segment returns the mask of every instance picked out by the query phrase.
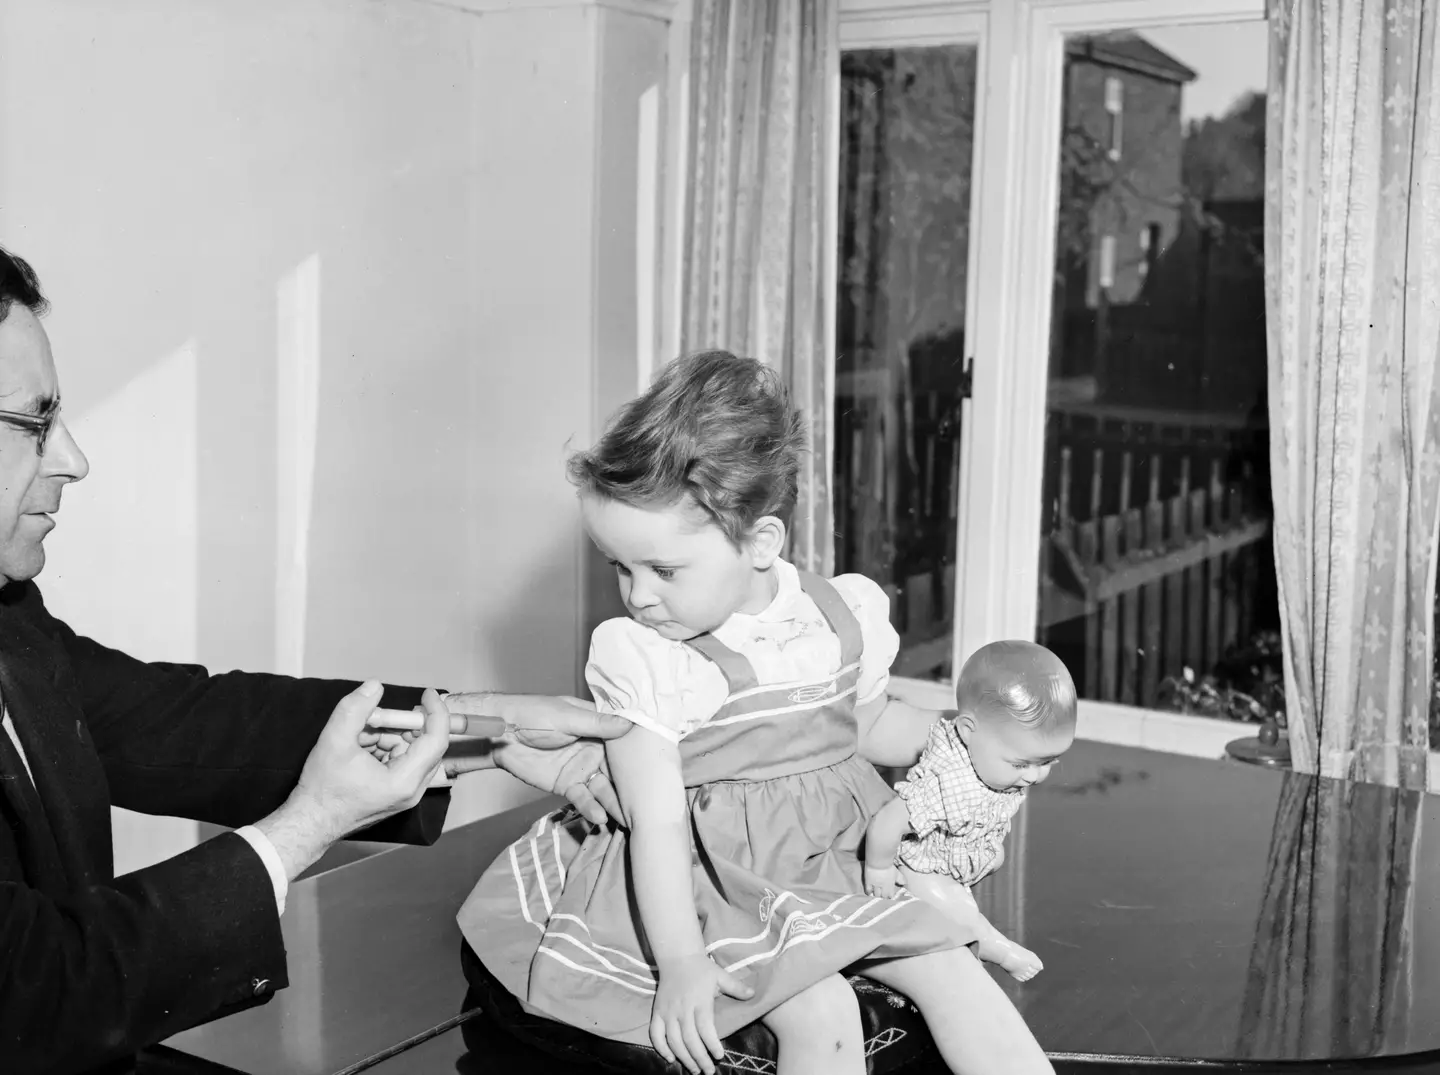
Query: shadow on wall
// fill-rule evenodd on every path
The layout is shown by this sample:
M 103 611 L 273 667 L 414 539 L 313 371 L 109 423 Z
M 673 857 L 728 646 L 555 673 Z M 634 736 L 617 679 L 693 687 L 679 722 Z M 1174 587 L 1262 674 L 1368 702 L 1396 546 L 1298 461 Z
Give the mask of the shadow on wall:
M 199 518 L 197 405 L 199 344 L 192 338 L 85 411 L 65 416 L 72 433 L 91 461 L 91 474 L 83 483 L 66 489 L 56 530 L 46 540 L 47 566 L 38 581 L 50 610 L 80 631 L 143 659 L 185 662 L 198 660 L 198 587 L 197 542 Z M 62 389 L 68 384 L 61 358 Z
M 586 100 L 596 73 L 572 60 L 593 50 L 593 13 L 494 20 L 434 5 L 258 0 L 245 4 L 56 4 L 45 0 L 5 0 L 0 51 L 0 92 L 0 240 L 34 263 L 55 306 L 48 322 L 70 417 L 94 465 L 89 479 L 68 493 L 44 583 L 74 627 L 144 656 L 238 668 L 520 690 L 571 691 L 580 683 L 576 609 L 585 573 L 572 494 L 563 481 L 563 444 L 592 428 L 597 380 L 634 385 L 635 317 L 643 317 L 628 268 L 656 237 L 637 238 L 633 103 L 655 84 L 664 32 L 656 19 L 634 35 L 607 12 L 604 184 L 578 166 L 601 138 Z M 494 85 L 525 89 L 526 110 L 495 109 Z M 532 57 L 516 46 L 542 24 L 554 49 Z M 624 266 L 599 299 L 594 298 L 596 264 Z M 596 348 L 623 361 L 592 369 Z M 313 256 L 320 272 L 290 275 Z
M 89 479 L 67 494 L 67 513 L 92 499 L 91 525 L 60 517 L 53 562 L 85 583 L 67 603 L 78 628 L 168 659 L 266 670 L 276 661 L 277 530 L 302 533 L 304 437 L 314 461 L 309 577 L 286 575 L 288 623 L 305 634 L 283 639 L 286 662 L 353 650 L 345 672 L 362 674 L 374 651 L 385 650 L 394 664 L 449 678 L 464 670 L 463 639 L 446 652 L 429 636 L 412 648 L 414 608 L 398 583 L 377 586 L 354 606 L 341 590 L 363 589 L 404 533 L 433 546 L 423 559 L 448 565 L 450 621 L 457 619 L 468 569 L 453 466 L 442 483 L 434 448 L 452 462 L 470 454 L 472 344 L 484 302 L 477 294 L 475 115 L 468 17 L 424 8 L 263 0 L 218 12 L 213 5 L 151 5 L 148 14 L 95 4 L 7 3 L 0 61 L 6 84 L 28 92 L 0 96 L 0 175 L 6 243 L 34 264 L 55 306 L 47 322 L 68 407 L 95 466 Z M 324 268 L 307 309 L 291 309 L 323 330 L 322 398 L 286 413 L 277 352 L 287 312 L 277 306 L 277 287 L 317 256 Z M 188 391 L 167 380 L 150 390 L 156 357 L 185 340 L 195 340 Z M 193 566 L 194 594 L 157 599 L 151 591 L 177 564 Z M 423 529 L 402 516 L 419 497 L 430 514 Z M 82 57 L 62 76 L 45 56 Z M 193 522 L 182 532 L 169 524 L 182 505 Z M 438 583 L 429 579 L 417 589 L 433 601 Z

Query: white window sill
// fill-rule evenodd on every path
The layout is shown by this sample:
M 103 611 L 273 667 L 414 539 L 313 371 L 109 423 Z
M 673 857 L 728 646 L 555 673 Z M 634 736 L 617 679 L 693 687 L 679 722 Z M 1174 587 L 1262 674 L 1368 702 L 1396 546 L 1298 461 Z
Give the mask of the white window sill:
M 1224 758 L 1226 743 L 1254 734 L 1256 726 L 1223 720 L 1100 702 L 1080 700 L 1077 718 L 1077 737 L 1089 740 L 1199 757 Z M 937 709 L 954 708 L 953 690 L 948 684 L 896 677 L 891 682 L 891 692 L 915 705 Z M 1428 779 L 1431 794 L 1440 794 L 1440 752 L 1430 751 Z

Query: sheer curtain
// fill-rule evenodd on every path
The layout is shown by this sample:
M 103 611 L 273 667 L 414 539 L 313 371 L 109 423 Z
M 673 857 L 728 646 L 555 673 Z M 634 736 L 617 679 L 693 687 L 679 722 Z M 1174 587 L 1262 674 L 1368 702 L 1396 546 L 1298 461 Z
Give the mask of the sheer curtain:
M 1296 769 L 1419 789 L 1425 786 L 1440 458 L 1440 383 L 1436 379 L 1440 326 L 1440 74 L 1434 59 L 1439 9 L 1429 0 L 1271 0 L 1272 61 L 1267 130 L 1266 258 L 1271 452 L 1277 565 L 1285 650 L 1288 724 Z
M 1254 1058 L 1285 1056 L 1370 1056 L 1382 1052 L 1394 1024 L 1411 1020 L 1415 874 L 1421 835 L 1422 793 L 1287 773 L 1280 794 L 1237 1040 L 1238 1055 Z
M 831 70 L 838 61 L 838 0 L 695 0 L 691 26 L 687 183 L 681 350 L 718 347 L 762 359 L 780 371 L 809 423 L 811 449 L 803 463 L 788 555 L 800 566 L 828 575 L 833 569 L 833 533 L 830 465 L 833 395 L 826 342 L 830 305 L 826 291 L 832 259 L 825 213 L 832 155 Z

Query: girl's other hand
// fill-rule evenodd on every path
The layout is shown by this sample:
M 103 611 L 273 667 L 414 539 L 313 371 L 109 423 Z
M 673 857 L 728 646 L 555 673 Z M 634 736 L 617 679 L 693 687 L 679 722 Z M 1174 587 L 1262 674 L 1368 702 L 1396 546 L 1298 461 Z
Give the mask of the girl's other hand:
M 678 1062 L 695 1075 L 701 1072 L 711 1075 L 716 1071 L 714 1061 L 723 1059 L 725 1053 L 714 1024 L 714 999 L 720 991 L 736 999 L 750 999 L 754 990 L 714 963 L 707 955 L 698 954 L 669 960 L 661 960 L 658 969 L 659 978 L 650 1027 L 651 1041 L 656 1050 L 670 1063 Z
M 898 872 L 893 864 L 885 866 L 873 866 L 867 863 L 863 867 L 863 880 L 866 893 L 873 896 L 888 898 L 894 897 L 901 886 L 899 881 Z

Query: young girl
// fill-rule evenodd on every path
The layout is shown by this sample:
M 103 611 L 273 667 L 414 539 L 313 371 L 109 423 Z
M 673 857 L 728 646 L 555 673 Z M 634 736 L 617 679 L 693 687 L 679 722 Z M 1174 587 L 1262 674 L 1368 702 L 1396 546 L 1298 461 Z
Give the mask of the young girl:
M 880 810 L 871 823 L 866 842 L 865 889 L 873 895 L 893 896 L 899 887 L 947 912 L 969 927 L 978 925 L 978 954 L 1024 982 L 1043 969 L 1038 956 L 1002 935 L 980 912 L 969 888 L 1002 865 L 1004 841 L 1029 787 L 1045 779 L 1055 761 L 1074 743 L 1076 698 L 1073 682 L 1063 663 L 1045 647 L 1026 641 L 1004 641 L 984 645 L 967 660 L 956 686 L 957 710 L 934 723 L 919 761 L 896 788 L 899 796 Z
M 856 574 L 827 581 L 781 560 L 804 429 L 775 375 L 759 363 L 712 351 L 671 362 L 645 394 L 625 407 L 597 445 L 571 461 L 585 529 L 615 568 L 629 617 L 605 622 L 594 631 L 587 678 L 598 707 L 633 721 L 634 729 L 605 747 L 629 827 L 593 831 L 571 813 L 543 818 L 488 869 L 458 916 L 464 935 L 494 976 L 534 1011 L 613 1039 L 645 1043 L 694 1072 L 714 1072 L 722 1038 L 759 1019 L 777 1036 L 779 1072 L 860 1073 L 866 1071 L 858 1002 L 841 972 L 852 967 L 908 996 L 921 1011 L 945 1060 L 954 1072 L 1019 1074 L 1052 1070 L 1019 1014 L 967 948 L 978 933 L 907 892 L 883 900 L 863 893 L 861 845 L 870 821 L 894 797 L 871 764 L 913 765 L 936 715 L 885 698 L 888 670 L 899 646 L 880 587 Z

